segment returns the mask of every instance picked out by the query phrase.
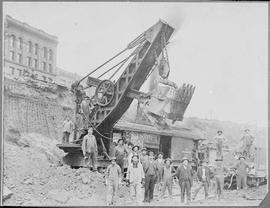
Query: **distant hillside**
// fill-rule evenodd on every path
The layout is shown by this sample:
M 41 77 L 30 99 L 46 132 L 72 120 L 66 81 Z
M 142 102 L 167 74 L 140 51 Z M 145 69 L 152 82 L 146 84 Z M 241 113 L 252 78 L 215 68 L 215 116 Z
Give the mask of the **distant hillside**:
M 266 147 L 267 143 L 268 136 L 267 133 L 267 128 L 264 128 L 253 125 L 241 124 L 229 121 L 224 121 L 205 119 L 198 118 L 194 117 L 189 117 L 191 118 L 184 118 L 184 119 L 183 123 L 187 126 L 191 128 L 193 128 L 199 131 L 203 134 L 206 139 L 210 140 L 214 139 L 213 138 L 216 134 L 217 130 L 222 130 L 224 134 L 227 138 L 229 140 L 228 145 L 232 146 L 237 145 L 238 145 L 243 134 L 244 129 L 248 128 L 251 130 L 251 134 L 255 137 L 255 144 L 262 147 Z

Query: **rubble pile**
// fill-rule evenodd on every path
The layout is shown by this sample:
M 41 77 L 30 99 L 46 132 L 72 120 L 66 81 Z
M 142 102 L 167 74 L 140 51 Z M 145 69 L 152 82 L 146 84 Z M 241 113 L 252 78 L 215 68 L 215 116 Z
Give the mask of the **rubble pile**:
M 62 164 L 62 157 L 64 153 L 56 147 L 56 140 L 37 134 L 21 134 L 18 132 L 10 134 L 7 134 L 4 145 L 4 185 L 9 192 L 8 195 L 4 201 L 4 205 L 59 205 L 69 203 L 76 199 L 89 199 L 92 197 L 99 199 L 95 195 L 97 190 L 104 193 L 104 182 L 103 175 L 97 172 L 92 172 L 88 169 L 84 168 L 76 169 L 72 169 L 68 166 Z

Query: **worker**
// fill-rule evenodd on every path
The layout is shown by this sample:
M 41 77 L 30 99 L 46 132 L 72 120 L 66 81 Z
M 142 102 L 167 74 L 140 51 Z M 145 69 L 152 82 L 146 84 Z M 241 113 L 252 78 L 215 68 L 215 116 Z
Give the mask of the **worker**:
M 69 116 L 68 115 L 63 123 L 63 132 L 62 143 L 65 144 L 63 143 L 67 143 L 69 142 L 69 138 L 72 131 L 74 127 L 73 126 L 73 122 L 71 121 Z
M 97 170 L 96 163 L 97 154 L 98 152 L 96 139 L 94 135 L 93 134 L 93 129 L 91 128 L 89 128 L 88 131 L 87 135 L 86 135 L 83 137 L 82 146 L 81 146 L 83 154 L 85 161 L 87 161 L 87 165 L 88 167 L 91 160 L 91 164 L 93 171 L 95 171 Z
M 247 176 L 248 172 L 250 169 L 249 165 L 246 163 L 245 158 L 245 157 L 241 155 L 239 158 L 239 162 L 236 164 L 237 176 L 236 175 L 237 183 L 237 188 L 238 190 L 242 188 L 245 189 L 247 189 Z
M 225 167 L 223 165 L 223 159 L 219 158 L 218 158 L 214 161 L 216 161 L 216 166 L 214 168 L 214 176 L 215 180 L 216 194 L 219 201 L 221 197 L 223 197 L 224 180 L 224 171 L 226 171 Z
M 166 190 L 168 187 L 169 198 L 172 199 L 172 167 L 171 163 L 172 165 L 172 160 L 170 158 L 166 158 L 165 161 L 165 165 L 163 166 L 162 173 L 162 178 L 163 184 L 161 196 L 160 198 L 162 199 L 164 196 Z
M 126 152 L 124 152 L 124 158 L 123 169 L 124 173 L 123 171 L 123 177 L 125 181 L 127 178 L 127 173 L 129 164 L 128 157 L 128 153 Z
M 205 159 L 204 161 L 203 159 L 202 164 L 198 169 L 197 174 L 197 176 L 199 180 L 199 187 L 195 190 L 194 195 L 192 199 L 192 200 L 196 200 L 195 199 L 198 193 L 203 186 L 205 194 L 205 198 L 207 201 L 208 197 L 208 193 L 210 182 L 210 168 L 208 167 L 208 163 Z
M 149 159 L 146 163 L 144 167 L 145 177 L 145 189 L 144 198 L 143 202 L 149 202 L 149 203 L 153 200 L 154 190 L 155 185 L 157 177 L 157 169 L 156 164 L 154 160 L 154 156 L 150 155 L 149 158 Z
M 132 159 L 131 163 L 128 168 L 127 177 L 127 179 L 130 185 L 130 195 L 133 202 L 135 198 L 136 205 L 140 205 L 142 201 L 142 184 L 144 183 L 145 177 L 145 176 L 142 164 L 139 161 L 139 156 L 136 154 L 135 153 L 132 157 Z
M 118 191 L 119 184 L 121 180 L 121 169 L 117 163 L 116 162 L 116 157 L 113 157 L 110 159 L 111 163 L 107 168 L 105 176 L 105 183 L 107 187 L 107 205 L 115 205 Z
M 139 157 L 139 146 L 137 145 L 133 145 L 131 148 L 131 152 L 130 152 L 128 160 L 129 164 L 131 164 L 131 160 L 133 156 L 134 155 L 138 155 Z
M 159 152 L 157 156 L 157 158 L 155 162 L 156 162 L 157 170 L 158 168 L 157 179 L 157 185 L 158 191 L 161 191 L 162 189 L 162 175 L 164 164 L 163 153 L 161 152 Z
M 216 143 L 216 158 L 221 159 L 223 159 L 223 147 L 224 143 L 228 142 L 227 141 L 226 137 L 223 135 L 223 131 L 219 130 L 218 129 L 217 134 L 214 138 L 214 139 Z
M 179 185 L 181 190 L 181 202 L 184 203 L 185 199 L 185 195 L 186 193 L 187 204 L 191 203 L 190 202 L 191 194 L 191 187 L 193 183 L 193 174 L 192 169 L 189 164 L 189 161 L 187 157 L 183 157 L 181 161 L 182 162 L 177 169 L 175 174 L 172 175 L 177 177 L 179 181 Z
M 254 137 L 250 134 L 250 130 L 249 129 L 245 129 L 244 132 L 244 134 L 241 139 L 243 152 L 243 156 L 247 157 L 251 155 L 250 154 L 251 147 L 254 141 Z
M 141 150 L 140 159 L 141 164 L 144 166 L 146 162 L 147 162 L 149 158 L 148 159 L 149 155 L 148 157 L 146 148 L 142 148 Z
M 148 151 L 149 157 L 152 156 L 153 156 L 154 159 L 155 155 L 153 151 L 151 150 Z
M 123 144 L 123 140 L 122 138 L 118 140 L 118 143 L 115 149 L 115 151 L 116 163 L 120 166 L 122 174 L 123 174 L 124 170 L 124 161 L 125 153 L 126 149 Z

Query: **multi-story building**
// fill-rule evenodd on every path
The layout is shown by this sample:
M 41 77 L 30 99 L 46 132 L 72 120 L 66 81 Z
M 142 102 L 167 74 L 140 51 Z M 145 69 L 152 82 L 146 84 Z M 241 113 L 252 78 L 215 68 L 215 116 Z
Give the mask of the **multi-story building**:
M 58 42 L 57 37 L 49 34 L 41 30 L 35 28 L 25 23 L 19 21 L 7 15 L 5 19 L 4 28 L 4 75 L 13 79 L 23 79 L 29 77 L 39 80 L 49 82 L 55 82 L 56 78 L 56 62 L 57 46 Z

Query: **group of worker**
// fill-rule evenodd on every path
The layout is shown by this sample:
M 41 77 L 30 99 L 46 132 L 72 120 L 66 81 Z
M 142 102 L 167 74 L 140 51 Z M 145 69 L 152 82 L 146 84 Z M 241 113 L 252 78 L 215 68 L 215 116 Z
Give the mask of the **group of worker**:
M 114 157 L 111 158 L 111 163 L 107 169 L 106 174 L 106 184 L 108 188 L 107 197 L 108 205 L 114 205 L 116 201 L 118 188 L 122 181 L 123 177 L 126 171 L 126 179 L 129 185 L 130 191 L 130 198 L 136 205 L 140 205 L 142 202 L 147 203 L 153 202 L 154 196 L 154 191 L 158 191 L 158 196 L 156 200 L 163 200 L 166 190 L 168 190 L 168 197 L 172 199 L 172 188 L 175 176 L 178 180 L 181 193 L 181 202 L 189 204 L 191 201 L 191 187 L 192 187 L 195 174 L 191 166 L 191 161 L 186 157 L 182 158 L 181 163 L 175 171 L 173 170 L 172 161 L 170 158 L 163 159 L 163 153 L 159 152 L 155 158 L 154 151 L 148 151 L 144 148 L 140 149 L 139 145 L 134 145 L 130 142 L 125 145 L 123 139 L 120 139 L 115 149 Z M 226 140 L 221 130 L 219 130 L 216 137 L 217 155 L 215 168 L 211 169 L 208 165 L 208 160 L 203 160 L 197 170 L 197 178 L 199 183 L 198 187 L 195 188 L 192 200 L 195 200 L 199 191 L 203 188 L 204 189 L 205 199 L 207 200 L 209 195 L 210 179 L 213 178 L 215 186 L 215 192 L 218 200 L 223 197 L 224 179 L 224 174 L 226 170 L 223 163 L 223 145 Z M 239 159 L 235 167 L 237 171 L 237 189 L 247 188 L 247 175 L 249 167 L 245 160 L 245 156 L 240 154 Z M 144 198 L 142 201 L 142 188 L 144 188 Z M 247 138 L 249 130 L 245 130 Z M 127 160 L 127 168 L 125 168 L 125 160 Z M 155 185 L 157 186 L 155 190 Z
M 113 154 L 110 160 L 111 164 L 106 168 L 105 181 L 107 188 L 107 201 L 108 205 L 114 205 L 117 199 L 119 185 L 126 181 L 130 189 L 130 199 L 139 206 L 142 202 L 149 203 L 153 201 L 154 197 L 154 191 L 158 191 L 158 196 L 157 200 L 163 199 L 167 189 L 169 198 L 172 198 L 172 188 L 175 177 L 177 178 L 181 192 L 181 202 L 189 204 L 191 200 L 191 190 L 195 173 L 191 166 L 191 162 L 187 157 L 183 157 L 176 171 L 172 168 L 172 160 L 169 158 L 164 159 L 161 151 L 155 156 L 154 152 L 133 144 L 130 142 L 126 142 L 121 138 L 114 149 Z M 211 171 L 208 165 L 208 161 L 203 160 L 197 171 L 197 178 L 199 182 L 199 186 L 194 190 L 194 194 L 192 200 L 195 200 L 199 191 L 204 187 L 205 199 L 208 199 L 211 175 L 214 175 L 215 186 L 217 198 L 220 199 L 222 196 L 224 184 L 224 172 L 226 170 L 223 164 L 223 143 L 227 141 L 221 130 L 219 130 L 215 138 L 216 142 L 216 151 L 217 155 L 216 162 L 216 166 Z M 82 146 L 81 146 L 86 165 L 91 167 L 95 171 L 97 170 L 96 161 L 98 151 L 96 139 L 93 133 L 93 129 L 89 128 L 87 134 L 83 137 Z M 245 156 L 240 154 L 239 161 L 235 167 L 237 171 L 237 189 L 243 188 L 247 188 L 247 175 L 249 167 L 245 161 Z M 253 141 L 247 128 L 242 139 L 246 146 L 245 150 L 250 147 L 250 142 Z M 64 124 L 64 129 L 69 130 L 73 127 L 68 117 Z M 63 141 L 68 141 L 69 133 L 67 130 L 63 135 Z M 143 197 L 143 187 L 144 189 L 144 200 Z

